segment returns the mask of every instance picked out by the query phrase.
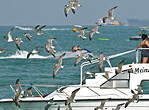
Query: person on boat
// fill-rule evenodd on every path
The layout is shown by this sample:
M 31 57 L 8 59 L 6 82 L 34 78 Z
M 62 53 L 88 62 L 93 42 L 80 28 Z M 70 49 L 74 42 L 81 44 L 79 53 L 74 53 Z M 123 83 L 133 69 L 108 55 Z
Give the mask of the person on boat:
M 137 48 L 142 48 L 140 47 L 145 48 L 149 48 L 149 46 L 148 35 L 146 34 L 142 34 L 141 38 L 142 36 L 142 42 L 140 44 Z M 147 49 L 146 51 L 145 49 L 141 51 L 141 62 L 144 63 L 148 63 L 149 59 L 149 50 Z

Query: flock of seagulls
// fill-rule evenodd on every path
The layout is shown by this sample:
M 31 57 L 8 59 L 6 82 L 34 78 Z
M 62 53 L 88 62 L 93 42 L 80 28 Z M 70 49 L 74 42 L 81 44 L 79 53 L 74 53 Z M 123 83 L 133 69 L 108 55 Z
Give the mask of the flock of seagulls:
M 37 54 L 39 53 L 39 48 L 44 48 L 46 52 L 47 52 L 53 56 L 53 57 L 57 57 L 55 55 L 56 51 L 53 49 L 55 48 L 52 43 L 52 42 L 56 40 L 56 38 L 50 38 L 46 41 L 49 43 L 44 45 L 46 46 L 41 47 L 37 47 L 33 48 L 33 50 L 27 54 L 27 59 L 30 58 L 30 55 Z M 137 89 L 134 90 L 138 92 L 139 93 L 135 93 L 132 89 L 131 92 L 133 95 L 133 96 L 128 102 L 119 104 L 114 108 L 111 110 L 120 110 L 121 106 L 125 105 L 125 109 L 129 104 L 135 100 L 138 100 L 139 102 L 139 94 L 143 93 L 142 92 L 142 89 L 140 85 L 139 84 Z M 77 7 L 79 7 L 81 6 L 78 0 L 70 0 L 67 5 L 65 5 L 64 9 L 64 13 L 67 18 L 70 9 L 74 15 L 76 12 Z M 17 88 L 14 95 L 13 100 L 16 106 L 20 108 L 21 107 L 19 103 L 19 98 L 21 95 L 22 90 L 20 85 L 19 83 L 19 79 L 17 79 L 16 82 L 16 86 Z M 55 64 L 52 75 L 54 79 L 56 76 L 56 74 L 59 70 L 60 69 L 64 67 L 62 64 L 64 56 L 67 54 L 66 53 L 61 54 L 57 60 L 57 64 Z M 66 105 L 68 110 L 72 110 L 71 103 L 75 101 L 74 100 L 75 96 L 80 89 L 80 88 L 76 89 L 75 89 L 67 99 L 65 102 L 65 107 Z M 85 53 L 80 53 L 76 59 L 75 58 L 74 66 L 77 66 L 79 62 L 83 59 L 88 59 L 89 57 L 93 57 L 94 56 L 89 56 L 87 52 L 83 52 Z M 113 12 L 118 6 L 115 6 L 108 11 L 108 16 L 102 18 L 102 22 L 105 23 L 109 20 L 113 20 L 114 19 Z M 89 26 L 85 27 L 80 26 L 81 29 L 76 29 L 78 30 L 73 32 L 79 32 L 78 38 L 79 37 L 84 40 L 84 39 L 88 38 L 85 35 L 85 30 L 89 28 L 87 27 Z M 95 33 L 99 34 L 100 33 L 98 30 L 99 26 L 102 26 L 100 25 L 95 25 L 93 29 L 89 31 L 88 36 L 89 36 L 89 40 L 92 40 Z M 14 31 L 14 27 L 12 28 L 11 28 L 6 37 L 5 35 L 4 38 L 7 42 L 13 42 L 14 40 L 12 36 L 12 32 Z M 37 36 L 42 35 L 42 29 L 46 27 L 46 25 L 41 26 L 39 25 L 38 25 L 34 28 Z M 98 68 L 99 66 L 99 71 L 102 72 L 103 60 L 104 57 L 102 51 L 99 56 L 99 61 Z M 15 39 L 15 43 L 18 50 L 21 50 L 20 45 L 23 42 L 21 38 L 17 37 Z M 106 102 L 110 100 L 111 99 L 106 99 L 100 102 L 102 103 L 93 110 L 96 110 L 103 109 Z M 115 71 L 117 75 L 118 74 L 121 72 L 123 63 L 124 63 L 124 60 L 122 60 L 118 65 L 118 69 Z M 27 96 L 33 96 L 31 91 L 32 87 L 30 87 L 26 89 Z M 28 33 L 24 33 L 24 36 L 30 41 L 32 36 Z M 105 72 L 105 75 L 102 76 L 108 80 L 109 78 L 109 72 Z M 48 104 L 45 108 L 45 110 L 49 110 L 48 109 L 50 106 L 50 104 Z M 60 106 L 58 106 L 57 110 L 60 110 Z M 0 51 L 4 51 L 5 50 L 0 50 Z M 89 60 L 87 61 L 90 61 L 91 64 L 91 61 Z M 59 91 L 62 92 L 63 90 Z

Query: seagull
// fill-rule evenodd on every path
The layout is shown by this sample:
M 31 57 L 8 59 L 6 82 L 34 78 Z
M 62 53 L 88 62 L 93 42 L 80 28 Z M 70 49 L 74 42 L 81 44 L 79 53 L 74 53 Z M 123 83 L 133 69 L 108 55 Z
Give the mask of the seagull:
M 143 91 L 141 85 L 137 85 L 137 87 L 139 88 L 135 89 L 138 93 L 138 94 L 142 94 Z
M 72 92 L 70 97 L 67 97 L 67 100 L 65 101 L 65 105 L 68 105 L 69 110 L 72 110 L 71 106 L 71 102 L 73 102 L 77 92 L 81 89 L 79 88 L 77 89 L 76 89 Z
M 45 27 L 47 26 L 45 25 L 44 25 L 40 27 L 39 26 L 41 25 L 36 25 L 38 26 L 35 26 L 36 35 L 40 35 L 44 33 L 41 33 L 41 30 Z
M 115 70 L 116 74 L 118 74 L 122 71 L 122 67 L 124 63 L 125 60 L 122 60 L 118 65 L 118 69 Z
M 134 102 L 134 100 L 137 100 L 138 103 L 139 99 L 139 94 L 136 94 L 132 89 L 131 92 L 132 93 L 134 94 L 132 98 L 128 100 L 125 104 L 125 108 L 132 102 Z
M 50 106 L 51 107 L 52 105 L 56 105 L 56 102 L 55 104 L 53 100 L 55 98 L 53 98 L 51 99 L 50 99 L 48 103 L 45 107 L 44 110 L 48 110 Z
M 99 66 L 99 71 L 102 72 L 103 63 L 103 59 L 104 57 L 102 52 L 101 51 L 99 55 L 100 59 L 99 57 L 99 61 L 98 68 Z
M 20 109 L 19 98 L 21 94 L 21 90 L 22 92 L 21 87 L 19 83 L 19 79 L 16 80 L 17 92 L 15 93 L 15 97 L 14 95 L 13 100 L 16 106 L 18 106 Z
M 32 87 L 28 87 L 30 88 L 27 88 L 26 93 L 27 91 L 27 96 L 33 97 L 32 96 L 32 90 L 31 92 Z
M 81 53 L 75 60 L 74 66 L 78 66 L 77 65 L 83 57 L 85 60 L 86 51 L 85 53 Z
M 28 33 L 24 33 L 24 36 L 29 40 L 31 40 L 31 35 Z
M 14 31 L 14 27 L 12 27 L 8 33 L 8 35 L 3 37 L 5 38 L 4 39 L 8 40 L 7 41 L 7 42 L 11 42 L 14 41 L 12 37 L 12 32 Z
M 114 7 L 110 9 L 109 9 L 108 13 L 108 17 L 113 20 L 114 20 L 113 13 L 113 11 L 119 6 L 116 6 Z
M 16 39 L 16 47 L 20 50 L 21 50 L 20 45 L 21 42 L 24 42 L 20 39 L 22 38 L 16 37 L 15 41 Z
M 109 72 L 107 71 L 105 71 L 105 75 L 101 75 L 108 80 L 109 78 Z
M 76 7 L 79 6 L 80 6 L 79 1 L 77 0 L 75 0 L 71 9 L 74 15 L 75 13 Z
M 113 11 L 119 6 L 116 6 L 108 10 L 108 16 L 102 18 L 102 22 L 105 23 L 107 22 L 105 21 L 112 19 L 110 20 L 114 20 L 113 13 Z
M 1 48 L 0 49 L 0 53 L 4 53 L 5 51 L 5 49 Z
M 121 106 L 122 106 L 126 103 L 120 103 L 122 104 L 118 104 L 115 109 L 112 108 L 112 110 L 116 110 L 120 110 Z
M 57 39 L 55 38 L 50 38 L 48 39 L 48 43 L 49 44 L 45 45 L 45 50 L 49 53 L 54 57 L 55 57 L 55 52 L 57 52 L 53 49 L 56 48 L 52 45 L 52 41 Z
M 78 31 L 81 33 L 77 36 L 79 37 L 83 39 L 83 40 L 87 38 L 84 36 L 85 32 L 85 30 L 89 27 L 85 27 L 83 28 L 82 28 Z
M 38 48 L 40 47 L 35 47 L 32 51 L 27 54 L 27 59 L 31 56 L 29 55 L 38 54 L 39 53 Z
M 94 109 L 94 110 L 103 109 L 103 108 L 105 104 L 109 99 L 104 99 L 103 101 L 102 99 L 100 106 L 98 106 L 95 108 Z
M 56 64 L 54 69 L 53 72 L 53 78 L 55 78 L 56 74 L 57 71 L 61 68 L 63 68 L 62 64 L 62 60 L 66 53 L 63 53 L 58 59 L 58 63 Z
M 68 15 L 68 13 L 71 7 L 72 9 L 73 5 L 73 2 L 74 4 L 73 0 L 69 1 L 70 2 L 66 5 L 65 6 L 64 11 L 66 18 Z
M 89 33 L 89 39 L 92 40 L 93 34 L 96 33 L 101 33 L 99 32 L 98 31 L 98 25 L 94 26 L 94 27 Z

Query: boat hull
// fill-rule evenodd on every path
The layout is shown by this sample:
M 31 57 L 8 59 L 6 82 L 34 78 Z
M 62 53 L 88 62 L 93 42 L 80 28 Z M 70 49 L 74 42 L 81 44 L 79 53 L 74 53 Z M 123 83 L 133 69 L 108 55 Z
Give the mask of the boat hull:
M 0 103 L 0 108 L 3 108 L 5 110 L 46 110 L 47 102 L 43 101 L 31 102 L 27 101 L 29 102 L 20 102 L 21 108 L 16 107 L 14 103 L 15 102 L 10 102 Z M 93 110 L 98 106 L 100 106 L 101 100 L 91 101 L 87 101 L 87 100 L 85 101 L 78 101 L 71 103 L 72 109 L 75 110 Z M 125 104 L 122 106 L 120 110 L 149 110 L 149 100 L 143 100 L 136 103 L 136 101 L 129 104 L 128 107 L 125 108 Z M 118 100 L 116 101 L 110 101 L 106 102 L 103 110 L 114 110 L 118 104 L 125 103 L 129 100 Z M 47 109 L 50 110 L 57 110 L 58 106 L 60 106 L 60 110 L 66 110 L 67 106 L 65 106 L 65 101 L 56 101 L 51 104 L 51 106 Z

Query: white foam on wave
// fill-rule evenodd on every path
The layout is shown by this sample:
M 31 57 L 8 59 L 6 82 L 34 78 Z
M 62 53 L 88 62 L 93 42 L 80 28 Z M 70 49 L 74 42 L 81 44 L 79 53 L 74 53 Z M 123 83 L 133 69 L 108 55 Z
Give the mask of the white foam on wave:
M 13 55 L 4 57 L 0 57 L 0 59 L 11 59 L 15 58 L 16 60 L 16 58 L 21 59 L 27 59 L 27 54 L 30 52 L 24 51 L 15 51 L 17 52 Z M 55 53 L 56 59 L 64 53 L 66 53 L 66 56 L 65 54 L 64 59 L 67 58 L 74 58 L 78 56 L 79 55 L 81 55 L 79 54 L 86 51 L 80 51 L 74 52 L 68 51 L 64 51 L 62 52 L 57 52 L 56 55 Z M 34 55 L 30 55 L 29 59 L 41 59 L 54 58 L 52 55 L 46 56 L 42 56 L 38 54 L 32 54 Z M 92 54 L 91 54 L 92 56 L 94 55 Z
M 15 26 L 16 29 L 25 30 L 34 30 L 32 28 L 28 27 Z
M 46 31 L 55 30 L 53 31 L 58 30 L 72 30 L 68 28 L 46 28 L 41 30 Z
M 27 59 L 27 56 L 28 52 L 26 51 L 15 51 L 17 52 L 13 55 L 5 57 L 0 57 L 0 59 L 14 58 L 25 59 Z M 52 56 L 41 56 L 37 54 L 33 54 L 35 55 L 30 55 L 30 58 L 39 58 L 43 59 L 51 57 Z

